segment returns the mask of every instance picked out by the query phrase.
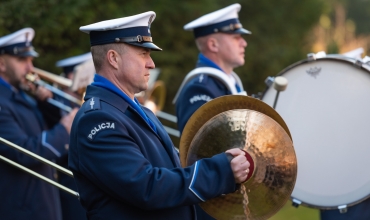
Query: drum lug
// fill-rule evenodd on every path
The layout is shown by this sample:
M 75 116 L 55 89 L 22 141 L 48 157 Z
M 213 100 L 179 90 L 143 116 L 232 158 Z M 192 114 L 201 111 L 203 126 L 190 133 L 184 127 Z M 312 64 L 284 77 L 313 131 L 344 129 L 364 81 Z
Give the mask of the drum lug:
M 339 212 L 342 214 L 347 212 L 347 205 L 340 205 L 342 206 L 338 206 Z
M 307 54 L 308 61 L 315 61 L 317 59 L 326 57 L 326 53 L 323 51 L 321 51 L 317 53 L 311 53 Z
M 356 66 L 360 68 L 363 66 L 363 62 L 360 60 L 356 60 L 354 64 Z
M 298 208 L 299 206 L 302 202 L 301 201 L 294 198 L 292 198 L 292 205 L 293 207 Z
M 273 84 L 275 77 L 268 76 L 265 80 L 266 81 L 264 81 L 267 86 L 268 87 L 269 87 Z
M 314 53 L 311 53 L 307 54 L 307 57 L 309 61 L 313 61 L 316 60 L 316 54 Z
M 256 93 L 258 94 L 252 94 L 251 97 L 261 100 L 261 99 L 263 95 L 263 93 L 261 92 Z

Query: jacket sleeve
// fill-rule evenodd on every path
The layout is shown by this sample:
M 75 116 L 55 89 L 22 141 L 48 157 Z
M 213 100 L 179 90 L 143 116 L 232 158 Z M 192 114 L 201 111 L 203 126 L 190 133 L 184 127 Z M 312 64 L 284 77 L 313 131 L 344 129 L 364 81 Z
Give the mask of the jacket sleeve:
M 17 120 L 15 114 L 9 106 L 5 105 L 1 105 L 0 120 L 0 131 L 1 137 L 40 156 L 49 160 L 53 160 L 67 153 L 66 144 L 69 144 L 69 136 L 65 128 L 60 124 L 58 124 L 49 130 L 41 131 L 36 135 L 32 136 L 28 135 L 26 131 L 22 127 Z M 12 148 L 4 145 L 0 145 L 0 153 L 11 160 L 26 166 L 30 166 L 42 163 L 32 158 L 31 157 Z
M 235 191 L 235 182 L 228 159 L 224 153 L 216 155 L 211 158 L 199 160 L 191 166 L 184 168 L 178 167 L 174 168 L 154 167 L 143 154 L 140 149 L 139 142 L 142 140 L 134 140 L 130 134 L 132 130 L 129 123 L 120 122 L 111 115 L 105 112 L 99 111 L 94 111 L 83 115 L 76 125 L 75 132 L 78 133 L 76 137 L 77 142 L 71 145 L 74 153 L 78 152 L 78 162 L 73 161 L 73 165 L 72 169 L 76 169 L 82 175 L 112 197 L 124 202 L 147 210 L 160 209 L 193 204 L 201 202 L 217 196 Z M 93 128 L 102 123 L 108 122 L 111 127 L 114 123 L 114 129 L 104 129 L 96 133 L 91 129 L 81 129 L 86 127 Z M 89 134 L 94 134 L 93 141 L 88 138 Z M 156 147 L 148 143 L 145 147 Z M 109 124 L 103 124 L 105 128 Z

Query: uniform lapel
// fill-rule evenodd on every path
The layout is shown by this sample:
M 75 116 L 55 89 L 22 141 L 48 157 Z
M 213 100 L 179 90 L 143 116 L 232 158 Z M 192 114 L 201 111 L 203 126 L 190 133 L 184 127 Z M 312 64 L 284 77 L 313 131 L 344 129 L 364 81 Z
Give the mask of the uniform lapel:
M 129 106 L 130 109 L 137 114 L 137 115 L 144 123 L 158 138 L 158 139 L 162 140 L 158 133 L 153 130 L 153 129 L 143 117 L 136 111 L 133 107 Z M 151 120 L 153 119 L 150 117 L 149 116 L 145 110 L 144 111 L 150 119 Z M 157 127 L 157 123 L 154 123 L 157 128 L 158 126 Z M 158 132 L 158 127 L 157 129 Z
M 173 165 L 177 167 L 181 165 L 180 164 L 178 160 L 174 157 L 172 140 L 170 138 L 168 134 L 163 127 L 163 126 L 159 121 L 156 116 L 152 113 L 147 113 L 148 110 L 144 109 L 150 119 L 155 125 L 157 129 L 157 133 L 160 138 L 160 139 L 164 146 L 173 163 Z

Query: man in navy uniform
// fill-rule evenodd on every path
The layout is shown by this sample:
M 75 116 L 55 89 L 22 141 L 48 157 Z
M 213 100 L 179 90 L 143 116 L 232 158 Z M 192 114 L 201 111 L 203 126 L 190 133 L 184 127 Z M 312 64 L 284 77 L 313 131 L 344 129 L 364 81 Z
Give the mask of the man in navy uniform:
M 240 79 L 232 70 L 244 64 L 244 54 L 247 43 L 242 36 L 244 34 L 251 34 L 251 32 L 243 28 L 238 19 L 238 13 L 241 8 L 240 4 L 234 4 L 227 7 L 205 15 L 183 26 L 185 30 L 193 31 L 196 44 L 200 52 L 197 63 L 196 68 L 187 74 L 180 87 L 173 101 L 176 105 L 176 113 L 178 120 L 178 128 L 181 133 L 192 114 L 203 104 L 213 99 L 224 95 L 237 94 L 246 95 Z
M 133 16 L 104 21 L 81 27 L 80 30 L 90 35 L 91 49 L 94 63 L 97 73 L 92 84 L 87 87 L 84 103 L 78 112 L 72 126 L 69 159 L 69 166 L 74 174 L 82 205 L 86 210 L 89 219 L 196 219 L 194 205 L 223 194 L 234 192 L 237 188 L 238 184 L 244 181 L 249 171 L 249 163 L 246 159 L 244 152 L 239 149 L 232 149 L 207 159 L 200 160 L 191 166 L 184 168 L 180 166 L 178 154 L 173 145 L 170 138 L 159 121 L 151 111 L 139 104 L 134 95 L 148 88 L 149 70 L 155 67 L 150 55 L 151 51 L 162 50 L 153 43 L 151 35 L 151 24 L 155 18 L 155 13 L 150 11 Z
M 33 57 L 38 56 L 31 44 L 35 31 L 31 28 L 25 28 L 16 32 L 0 38 L 0 137 L 1 137 L 49 160 L 55 160 L 61 157 L 67 153 L 69 138 L 69 134 L 74 116 L 77 110 L 73 110 L 70 114 L 62 118 L 58 124 L 51 128 L 47 128 L 41 113 L 34 98 L 28 95 L 23 89 L 27 83 L 24 76 L 31 71 L 33 67 L 32 63 Z M 2 219 L 33 219 L 58 220 L 62 219 L 58 189 L 50 184 L 43 181 L 8 164 L 0 162 L 0 172 L 2 176 L 0 183 L 0 194 L 4 201 L 0 207 L 0 215 Z M 51 179 L 54 179 L 55 170 L 49 166 L 32 158 L 5 145 L 0 144 L 0 154 L 34 171 Z M 45 92 L 45 88 L 38 87 L 35 94 L 47 94 L 35 97 L 42 97 L 43 100 L 50 96 Z

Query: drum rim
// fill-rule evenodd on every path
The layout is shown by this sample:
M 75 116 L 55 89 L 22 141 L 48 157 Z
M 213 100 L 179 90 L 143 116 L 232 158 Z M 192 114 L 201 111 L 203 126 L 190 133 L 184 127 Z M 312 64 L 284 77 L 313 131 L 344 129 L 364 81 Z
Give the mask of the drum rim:
M 363 69 L 369 72 L 370 75 L 370 64 L 365 63 L 360 60 L 353 58 L 348 57 L 343 55 L 337 54 L 329 54 L 324 57 L 313 59 L 311 59 L 309 58 L 298 61 L 290 65 L 279 72 L 275 77 L 279 76 L 283 76 L 283 74 L 296 67 L 297 66 L 298 66 L 305 63 L 314 62 L 322 60 L 332 60 L 342 62 L 353 63 L 351 64 L 356 65 L 356 62 L 360 62 L 358 66 L 357 67 L 361 69 Z M 270 89 L 271 85 L 269 86 L 267 86 L 260 97 L 261 100 L 263 100 L 263 98 L 268 90 Z
M 299 199 L 292 196 L 291 195 L 291 199 L 294 204 L 294 200 L 296 200 L 300 202 L 298 205 L 302 205 L 306 207 L 318 209 L 323 210 L 332 210 L 339 209 L 339 206 L 320 206 L 312 204 L 302 201 Z M 344 204 L 342 205 L 347 205 L 345 206 L 350 207 L 358 204 L 370 198 L 370 194 L 360 199 L 350 203 Z

